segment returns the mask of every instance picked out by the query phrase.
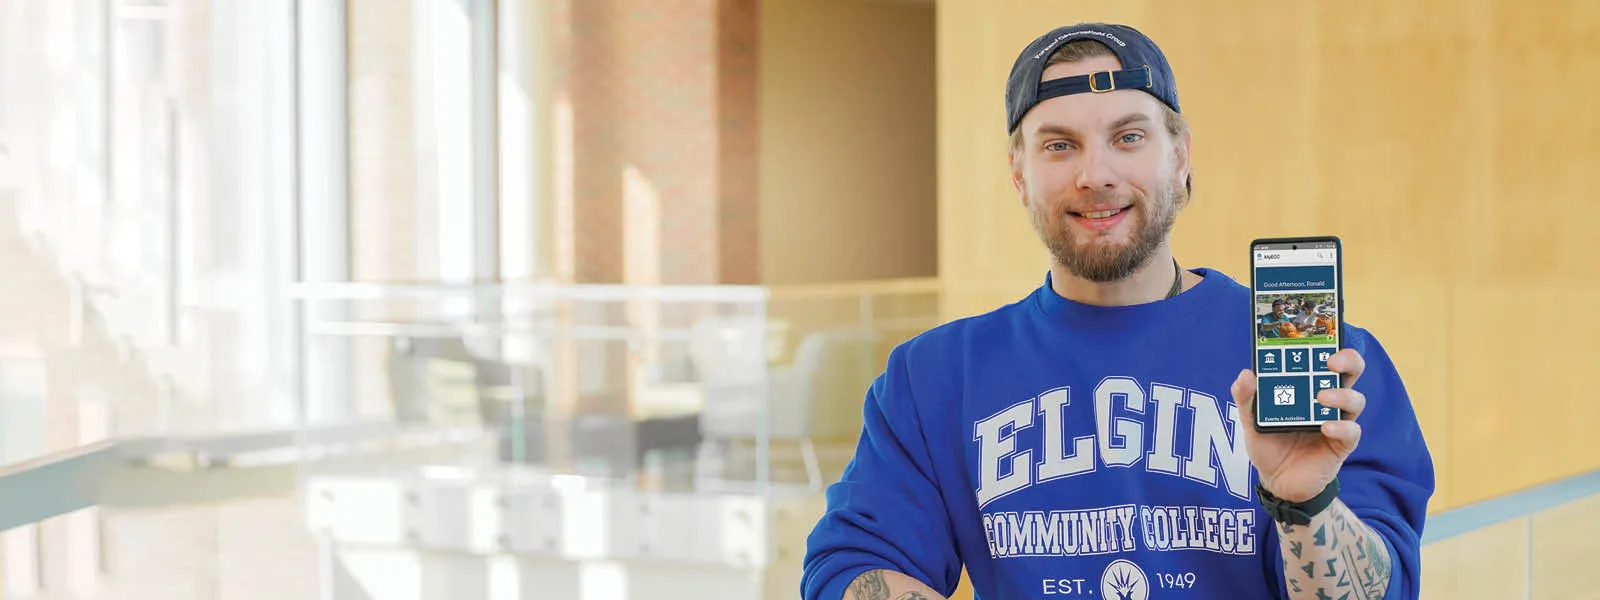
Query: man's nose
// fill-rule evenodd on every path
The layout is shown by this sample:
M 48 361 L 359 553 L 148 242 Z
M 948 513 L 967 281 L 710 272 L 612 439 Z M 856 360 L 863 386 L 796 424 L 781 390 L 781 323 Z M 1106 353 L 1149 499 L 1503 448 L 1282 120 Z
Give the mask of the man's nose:
M 1081 169 L 1076 182 L 1077 186 L 1082 189 L 1113 189 L 1116 185 L 1116 176 L 1105 150 L 1096 146 L 1090 146 L 1082 152 Z

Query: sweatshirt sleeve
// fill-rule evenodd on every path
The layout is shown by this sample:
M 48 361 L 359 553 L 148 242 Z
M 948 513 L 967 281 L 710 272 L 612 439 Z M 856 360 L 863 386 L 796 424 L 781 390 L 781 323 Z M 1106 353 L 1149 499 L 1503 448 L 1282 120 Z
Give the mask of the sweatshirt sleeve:
M 1362 440 L 1340 470 L 1340 498 L 1354 514 L 1381 536 L 1390 556 L 1390 582 L 1384 600 L 1414 599 L 1420 595 L 1421 560 L 1421 540 L 1428 503 L 1435 489 L 1434 467 L 1412 404 L 1396 367 L 1378 341 L 1365 330 L 1346 325 L 1347 347 L 1357 349 L 1367 365 L 1354 387 L 1367 397 L 1366 408 L 1357 419 L 1362 427 Z M 1282 597 L 1288 597 L 1284 586 L 1284 574 L 1277 538 L 1274 534 L 1267 550 Z
M 808 600 L 841 600 L 850 582 L 866 571 L 885 568 L 917 579 L 946 596 L 955 591 L 962 567 L 919 415 L 919 407 L 912 393 L 903 344 L 890 355 L 887 368 L 869 388 L 864 402 L 864 426 L 854 456 L 839 480 L 826 491 L 826 510 L 808 538 L 801 582 L 802 599 Z

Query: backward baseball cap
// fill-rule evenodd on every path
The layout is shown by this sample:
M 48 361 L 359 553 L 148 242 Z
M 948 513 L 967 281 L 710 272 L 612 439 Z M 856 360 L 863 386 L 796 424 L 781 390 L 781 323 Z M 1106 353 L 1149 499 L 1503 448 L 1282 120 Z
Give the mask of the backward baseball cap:
M 1172 70 L 1160 48 L 1146 35 L 1129 26 L 1103 23 L 1080 23 L 1054 29 L 1031 42 L 1019 55 L 1010 72 L 1006 92 L 1007 134 L 1015 133 L 1025 114 L 1039 103 L 1047 99 L 1070 94 L 1107 92 L 1118 89 L 1137 89 L 1149 93 L 1180 114 L 1179 102 Z M 1041 82 L 1046 63 L 1051 55 L 1065 43 L 1084 39 L 1097 41 L 1109 48 L 1120 61 L 1122 69 L 1118 71 L 1093 73 Z

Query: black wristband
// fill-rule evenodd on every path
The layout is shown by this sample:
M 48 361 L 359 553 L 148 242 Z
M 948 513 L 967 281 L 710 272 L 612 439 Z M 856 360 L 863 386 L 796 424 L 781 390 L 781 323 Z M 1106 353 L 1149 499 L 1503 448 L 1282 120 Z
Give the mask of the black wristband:
M 1268 514 L 1277 522 L 1292 525 L 1308 525 L 1311 519 L 1331 505 L 1338 496 L 1339 490 L 1339 481 L 1336 476 L 1319 494 L 1303 502 L 1290 502 L 1279 498 L 1270 493 L 1258 482 L 1256 488 L 1258 499 Z

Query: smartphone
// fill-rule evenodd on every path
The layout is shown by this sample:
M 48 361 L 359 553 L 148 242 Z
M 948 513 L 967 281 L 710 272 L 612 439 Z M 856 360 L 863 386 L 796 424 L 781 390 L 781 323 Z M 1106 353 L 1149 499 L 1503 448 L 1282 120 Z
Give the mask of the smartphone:
M 1323 422 L 1341 420 L 1343 411 L 1316 402 L 1318 392 L 1343 386 L 1342 376 L 1328 369 L 1328 359 L 1343 346 L 1342 242 L 1335 236 L 1255 239 L 1251 244 L 1251 310 L 1253 334 L 1253 371 L 1258 375 L 1254 427 L 1261 432 L 1317 431 Z

